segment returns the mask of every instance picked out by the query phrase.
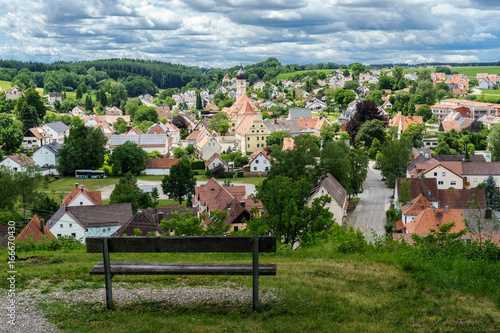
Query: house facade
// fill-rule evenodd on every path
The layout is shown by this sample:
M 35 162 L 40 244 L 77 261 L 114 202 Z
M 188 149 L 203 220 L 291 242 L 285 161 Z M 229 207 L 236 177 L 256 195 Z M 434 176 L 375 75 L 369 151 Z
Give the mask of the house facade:
M 343 226 L 344 217 L 346 216 L 349 203 L 347 200 L 347 192 L 337 180 L 329 173 L 323 180 L 313 188 L 312 193 L 308 201 L 308 205 L 311 205 L 314 200 L 324 195 L 330 196 L 331 200 L 324 206 L 332 213 L 336 223 Z
M 69 132 L 70 128 L 66 125 L 60 121 L 56 121 L 58 122 L 49 123 L 42 126 L 43 130 L 50 136 L 52 141 L 59 142 L 57 143 L 63 144 L 64 142 L 65 137 L 69 136 Z
M 34 152 L 32 157 L 35 162 L 39 167 L 42 175 L 60 175 L 56 168 L 58 164 L 58 157 L 59 151 L 62 147 L 60 143 L 54 141 L 54 142 L 43 146 L 38 149 Z

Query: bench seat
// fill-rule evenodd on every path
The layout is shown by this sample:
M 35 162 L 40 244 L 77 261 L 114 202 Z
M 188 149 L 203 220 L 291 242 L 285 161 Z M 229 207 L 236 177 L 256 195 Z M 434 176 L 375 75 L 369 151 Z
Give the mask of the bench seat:
M 111 275 L 253 275 L 253 264 L 210 264 L 188 263 L 169 263 L 147 262 L 120 262 L 110 261 Z M 276 264 L 259 264 L 259 275 L 276 275 Z M 90 271 L 90 275 L 104 275 L 105 273 L 103 261 L 99 261 Z

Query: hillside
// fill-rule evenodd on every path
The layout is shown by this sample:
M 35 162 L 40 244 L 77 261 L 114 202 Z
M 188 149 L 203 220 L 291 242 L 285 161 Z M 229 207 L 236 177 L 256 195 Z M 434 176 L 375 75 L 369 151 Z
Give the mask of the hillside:
M 253 332 L 262 331 L 295 332 L 299 331 L 386 332 L 472 332 L 496 332 L 500 330 L 500 264 L 498 259 L 490 259 L 486 256 L 467 257 L 467 251 L 460 243 L 416 248 L 384 241 L 371 245 L 365 244 L 362 234 L 336 227 L 325 244 L 293 251 L 283 247 L 275 254 L 262 255 L 261 263 L 277 263 L 278 275 L 260 278 L 260 290 L 269 297 L 263 304 L 263 311 L 259 314 L 252 313 L 248 302 L 227 301 L 208 297 L 193 304 L 180 304 L 171 300 L 189 299 L 206 288 L 213 289 L 226 288 L 237 290 L 251 287 L 251 277 L 224 276 L 117 276 L 113 278 L 114 293 L 118 300 L 117 309 L 111 312 L 103 310 L 104 291 L 103 277 L 89 276 L 89 269 L 103 257 L 98 254 L 87 254 L 84 250 L 40 251 L 17 252 L 20 257 L 36 256 L 28 262 L 17 262 L 19 298 L 39 299 L 41 311 L 61 329 L 68 331 L 89 332 L 116 332 L 161 331 L 168 327 L 170 331 L 218 332 L 223 331 Z M 113 256 L 114 260 L 181 262 L 225 262 L 248 263 L 250 255 L 206 254 L 118 254 Z M 231 295 L 231 291 L 224 291 L 226 300 Z M 157 288 L 166 288 L 164 296 Z M 4 279 L 1 287 L 7 287 Z

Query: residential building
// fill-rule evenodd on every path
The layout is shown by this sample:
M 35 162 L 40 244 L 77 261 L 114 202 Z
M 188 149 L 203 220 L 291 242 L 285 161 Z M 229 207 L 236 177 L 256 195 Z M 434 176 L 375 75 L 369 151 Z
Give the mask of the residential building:
M 462 173 L 464 180 L 464 187 L 469 188 L 474 188 L 481 183 L 486 182 L 487 177 L 491 174 L 496 182 L 497 187 L 500 187 L 500 162 L 462 162 Z
M 42 174 L 43 175 L 60 175 L 56 168 L 58 164 L 58 157 L 59 151 L 62 147 L 60 143 L 54 141 L 37 149 L 33 154 L 33 157 L 32 157 Z
M 22 145 L 24 147 L 27 149 L 32 149 L 38 147 L 40 147 L 49 143 L 52 141 L 50 135 L 41 127 L 35 127 L 29 129 L 24 133 L 24 137 Z
M 289 110 L 289 114 L 288 119 L 293 119 L 308 118 L 312 118 L 312 110 L 309 108 L 290 108 Z
M 22 153 L 21 153 L 13 155 L 9 156 L 8 156 L 3 160 L 0 162 L 0 166 L 4 166 L 15 171 L 25 171 L 28 166 L 31 165 L 35 165 L 36 162 L 30 157 Z
M 271 167 L 271 158 L 264 148 L 251 154 L 250 157 L 249 168 L 250 172 L 269 172 Z
M 337 180 L 329 173 L 328 173 L 326 177 L 321 180 L 313 189 L 311 192 L 311 195 L 308 201 L 308 205 L 311 205 L 314 200 L 324 195 L 329 196 L 330 200 L 326 203 L 325 207 L 332 213 L 336 223 L 343 226 L 344 217 L 346 216 L 349 203 L 347 200 L 347 192 Z
M 205 168 L 211 170 L 212 170 L 220 165 L 223 167 L 225 172 L 228 172 L 230 168 L 228 164 L 225 160 L 220 157 L 218 153 L 214 153 L 205 163 Z
M 61 206 L 66 206 L 70 207 L 75 206 L 90 206 L 101 205 L 102 201 L 101 196 L 101 191 L 91 191 L 86 188 L 83 184 L 81 185 L 75 182 L 75 187 L 61 202 Z
M 107 237 L 111 235 L 132 218 L 132 205 L 129 203 L 114 204 L 89 206 L 70 206 L 62 205 L 58 211 L 48 220 L 47 227 L 57 238 L 65 235 L 74 237 L 85 240 L 88 237 Z
M 159 151 L 162 155 L 166 155 L 169 151 L 170 144 L 168 136 L 163 134 L 158 135 L 148 134 L 144 134 L 142 135 L 112 135 L 110 141 L 109 139 L 108 148 L 111 150 L 124 143 L 128 141 L 132 141 L 139 147 L 149 153 L 155 150 Z
M 170 175 L 170 171 L 173 165 L 174 165 L 182 159 L 175 158 L 171 158 L 163 157 L 155 159 L 151 158 L 146 159 L 146 175 Z
M 42 126 L 43 130 L 50 136 L 52 141 L 55 141 L 61 144 L 65 143 L 64 142 L 65 137 L 69 137 L 69 130 L 70 128 L 62 122 L 60 121 L 56 121 L 58 122 L 48 123 Z
M 56 238 L 49 229 L 45 225 L 43 219 L 38 218 L 35 214 L 32 219 L 28 223 L 18 235 L 15 240 L 15 242 L 33 241 L 36 243 L 43 241 L 50 241 Z
M 245 116 L 240 122 L 235 130 L 235 145 L 239 146 L 239 149 L 244 156 L 247 152 L 253 152 L 261 149 L 267 147 L 266 140 L 270 133 L 268 129 L 264 124 L 260 116 Z

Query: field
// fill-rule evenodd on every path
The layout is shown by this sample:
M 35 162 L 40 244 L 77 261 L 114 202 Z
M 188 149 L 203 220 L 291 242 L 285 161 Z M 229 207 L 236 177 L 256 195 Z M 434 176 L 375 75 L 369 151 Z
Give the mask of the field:
M 8 81 L 0 81 L 0 86 L 2 90 L 2 91 L 7 90 L 12 88 L 12 82 Z
M 500 98 L 500 90 L 491 90 L 481 89 L 482 93 L 483 94 L 488 95 L 492 95 L 499 96 Z
M 260 291 L 275 295 L 262 303 L 262 313 L 252 313 L 250 302 L 213 301 L 209 298 L 200 303 L 189 305 L 176 304 L 167 298 L 152 300 L 145 296 L 132 296 L 126 301 L 120 301 L 113 312 L 104 310 L 104 277 L 90 276 L 88 272 L 94 264 L 102 259 L 101 254 L 87 254 L 84 250 L 44 251 L 31 251 L 18 254 L 21 258 L 35 256 L 31 261 L 16 263 L 18 296 L 24 290 L 35 290 L 34 295 L 41 295 L 39 306 L 48 319 L 64 331 L 75 332 L 245 332 L 498 332 L 500 328 L 500 305 L 499 278 L 500 266 L 498 262 L 468 260 L 451 256 L 424 258 L 411 251 L 407 252 L 392 245 L 381 251 L 374 248 L 358 249 L 360 243 L 343 232 L 339 240 L 309 248 L 304 248 L 293 251 L 286 247 L 280 248 L 276 254 L 262 254 L 260 263 L 277 263 L 278 271 L 276 276 L 265 276 L 260 278 Z M 114 276 L 113 281 L 114 293 L 124 292 L 129 294 L 140 288 L 147 290 L 187 288 L 251 288 L 251 277 L 239 276 Z M 214 263 L 220 262 L 247 263 L 251 261 L 251 254 L 113 254 L 111 260 L 128 261 L 193 262 Z M 4 278 L 0 283 L 4 290 L 7 286 Z
M 316 73 L 323 72 L 327 75 L 334 71 L 333 69 L 329 69 L 325 70 L 310 70 L 300 71 L 289 73 L 283 73 L 278 75 L 277 78 L 278 79 L 288 80 L 291 77 L 298 74 L 301 74 L 313 71 L 314 71 L 318 72 Z

